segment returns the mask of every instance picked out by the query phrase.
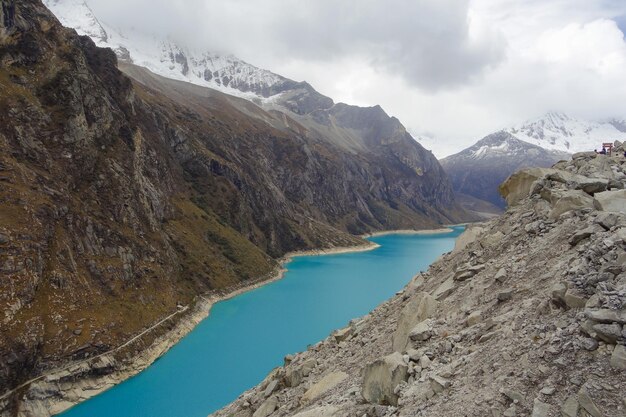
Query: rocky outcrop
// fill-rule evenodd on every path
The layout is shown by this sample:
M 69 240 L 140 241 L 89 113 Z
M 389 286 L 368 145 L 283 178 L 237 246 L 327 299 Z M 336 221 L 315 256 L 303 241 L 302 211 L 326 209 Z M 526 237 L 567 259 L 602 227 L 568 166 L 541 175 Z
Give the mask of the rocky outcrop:
M 457 247 L 415 278 L 400 293 L 357 322 L 360 329 L 339 341 L 333 336 L 294 356 L 294 360 L 276 372 L 283 372 L 314 358 L 317 373 L 342 372 L 348 375 L 337 390 L 329 390 L 314 401 L 305 403 L 299 401 L 308 385 L 316 380 L 314 373 L 295 388 L 282 386 L 275 392 L 280 403 L 273 416 L 280 417 L 312 412 L 320 407 L 333 407 L 336 415 L 375 416 L 589 416 L 622 417 L 626 412 L 626 369 L 626 215 L 620 206 L 597 204 L 605 192 L 619 200 L 626 181 L 626 160 L 622 157 L 607 157 L 590 153 L 557 163 L 552 169 L 519 173 L 511 177 L 502 187 L 505 197 L 515 196 L 504 216 L 470 228 L 459 240 Z M 252 413 L 241 405 L 244 397 L 252 410 L 263 402 L 261 388 L 254 388 L 214 416 L 247 417 Z M 563 195 L 575 194 L 586 203 L 563 206 Z M 437 302 L 426 316 L 422 301 L 431 297 Z M 607 184 L 606 192 L 581 184 Z

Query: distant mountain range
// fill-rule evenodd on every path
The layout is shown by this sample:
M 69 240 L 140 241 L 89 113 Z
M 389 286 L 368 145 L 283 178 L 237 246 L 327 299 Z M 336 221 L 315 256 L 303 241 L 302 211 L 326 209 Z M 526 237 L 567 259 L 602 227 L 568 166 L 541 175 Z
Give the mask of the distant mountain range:
M 44 4 L 57 16 L 63 25 L 75 29 L 79 34 L 89 36 L 100 47 L 111 48 L 122 61 L 144 67 L 161 76 L 219 90 L 228 94 L 262 102 L 268 102 L 281 93 L 299 88 L 312 89 L 308 84 L 296 82 L 245 62 L 232 55 L 222 55 L 204 51 L 198 51 L 176 42 L 165 36 L 147 35 L 139 31 L 118 29 L 97 18 L 85 0 L 44 0 Z
M 501 131 L 483 138 L 474 145 L 456 154 L 445 158 L 440 161 L 452 181 L 454 189 L 459 193 L 489 202 L 501 208 L 505 207 L 504 199 L 498 194 L 498 186 L 510 175 L 521 168 L 528 167 L 549 167 L 559 160 L 568 157 L 567 153 L 556 151 L 551 151 L 518 139 L 507 131 Z
M 626 141 L 626 122 L 618 119 L 610 119 L 602 122 L 577 119 L 562 113 L 551 112 L 538 119 L 522 123 L 518 125 L 487 136 L 474 145 L 440 161 L 450 178 L 463 206 L 472 211 L 476 211 L 476 199 L 486 201 L 502 209 L 506 206 L 498 191 L 498 187 L 507 177 L 521 168 L 534 167 L 549 167 L 559 160 L 568 158 L 574 152 L 599 150 L 603 142 Z
M 575 118 L 562 113 L 550 112 L 540 118 L 520 124 L 504 130 L 518 139 L 545 149 L 572 154 L 577 152 L 598 150 L 603 142 L 613 142 L 617 140 L 622 141 L 626 140 L 626 121 L 621 119 L 609 119 L 605 121 L 591 121 Z

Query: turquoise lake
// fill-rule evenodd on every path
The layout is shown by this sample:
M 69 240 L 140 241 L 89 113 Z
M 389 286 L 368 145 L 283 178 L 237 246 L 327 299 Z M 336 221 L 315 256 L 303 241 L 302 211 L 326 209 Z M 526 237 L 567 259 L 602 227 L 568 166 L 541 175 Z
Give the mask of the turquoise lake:
M 426 235 L 385 235 L 369 239 L 382 246 L 372 251 L 335 255 L 295 257 L 287 266 L 288 270 L 283 279 L 225 301 L 216 304 L 208 317 L 165 355 L 143 372 L 119 385 L 61 414 L 66 417 L 204 417 L 237 398 L 241 393 L 260 382 L 272 368 L 282 365 L 284 355 L 303 350 L 328 336 L 332 330 L 343 327 L 353 318 L 365 315 L 406 285 L 415 274 L 426 269 L 437 257 L 453 248 L 455 239 L 463 231 L 463 227 L 454 227 L 450 233 Z

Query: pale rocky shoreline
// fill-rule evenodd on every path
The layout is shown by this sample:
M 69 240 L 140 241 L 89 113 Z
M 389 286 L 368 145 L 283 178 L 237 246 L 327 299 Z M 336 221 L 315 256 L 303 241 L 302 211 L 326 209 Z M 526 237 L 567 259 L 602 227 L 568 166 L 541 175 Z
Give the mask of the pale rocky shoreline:
M 209 316 L 212 307 L 215 303 L 229 299 L 282 279 L 286 271 L 285 265 L 298 256 L 316 256 L 368 251 L 376 249 L 380 246 L 372 242 L 357 246 L 291 252 L 279 259 L 277 269 L 267 278 L 263 277 L 242 287 L 209 295 L 199 296 L 193 304 L 182 308 L 168 316 L 170 321 L 177 315 L 183 316 L 176 321 L 174 328 L 161 335 L 147 348 L 142 351 L 140 355 L 133 358 L 116 359 L 117 348 L 110 352 L 67 365 L 58 370 L 53 370 L 33 380 L 22 387 L 27 391 L 22 400 L 18 417 L 44 417 L 59 414 L 80 403 L 128 379 L 144 370 L 164 354 L 189 333 L 203 320 Z M 7 408 L 9 397 L 4 393 L 0 400 L 0 416 L 9 416 L 8 411 L 2 412 Z
M 515 174 L 501 187 L 510 208 L 500 217 L 471 227 L 458 239 L 454 251 L 443 256 L 424 273 L 417 275 L 405 289 L 364 317 L 356 319 L 305 351 L 285 357 L 284 365 L 272 371 L 263 382 L 211 416 L 218 417 L 410 417 L 626 417 L 626 225 L 626 161 L 622 156 L 608 157 L 583 152 L 548 169 L 528 169 Z

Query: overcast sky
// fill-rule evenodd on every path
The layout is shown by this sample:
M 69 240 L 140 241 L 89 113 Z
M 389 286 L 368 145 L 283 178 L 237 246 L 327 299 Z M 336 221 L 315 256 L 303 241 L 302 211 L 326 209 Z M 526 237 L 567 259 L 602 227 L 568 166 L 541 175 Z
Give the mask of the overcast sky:
M 237 0 L 87 0 L 96 15 L 106 22 L 123 28 L 130 25 L 151 32 L 168 32 L 188 43 L 215 51 L 232 53 L 250 63 L 296 80 L 306 80 L 322 93 L 338 101 L 365 106 L 379 104 L 390 114 L 399 118 L 414 135 L 426 134 L 436 138 L 435 153 L 440 156 L 458 151 L 493 131 L 551 111 L 561 111 L 582 118 L 626 117 L 626 0 L 616 0 Z

